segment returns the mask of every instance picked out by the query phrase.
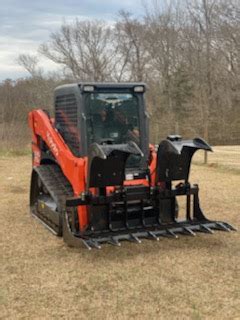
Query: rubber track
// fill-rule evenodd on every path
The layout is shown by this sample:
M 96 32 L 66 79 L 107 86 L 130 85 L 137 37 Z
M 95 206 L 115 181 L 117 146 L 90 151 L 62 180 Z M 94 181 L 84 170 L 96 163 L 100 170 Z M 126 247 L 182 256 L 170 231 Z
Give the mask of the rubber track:
M 66 197 L 73 196 L 73 190 L 69 182 L 63 174 L 60 168 L 56 165 L 44 165 L 33 168 L 37 173 L 39 177 L 45 188 L 46 188 L 50 195 L 57 205 L 58 212 L 61 212 L 65 204 Z M 33 214 L 55 234 L 61 235 L 61 226 L 57 226 L 52 220 L 50 220 L 44 215 L 39 212 Z
M 35 170 L 38 174 L 42 182 L 55 202 L 56 202 L 58 209 L 62 209 L 61 208 L 64 203 L 67 196 L 73 196 L 73 191 L 71 185 L 64 175 L 63 174 L 60 168 L 56 165 L 44 165 L 42 166 L 36 167 Z

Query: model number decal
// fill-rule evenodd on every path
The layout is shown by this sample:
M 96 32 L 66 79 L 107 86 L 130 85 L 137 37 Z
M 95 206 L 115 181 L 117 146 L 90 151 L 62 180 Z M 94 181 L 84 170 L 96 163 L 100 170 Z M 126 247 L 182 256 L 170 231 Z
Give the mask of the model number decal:
M 48 144 L 51 150 L 57 158 L 58 154 L 59 156 L 59 151 L 56 144 L 53 140 L 49 132 L 47 132 L 46 135 Z

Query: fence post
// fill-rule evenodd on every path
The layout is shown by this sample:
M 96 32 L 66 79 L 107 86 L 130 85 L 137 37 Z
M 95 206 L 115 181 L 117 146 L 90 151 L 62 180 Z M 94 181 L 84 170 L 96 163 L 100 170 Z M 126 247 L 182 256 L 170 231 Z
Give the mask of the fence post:
M 206 150 L 204 150 L 204 164 L 207 164 L 208 158 L 208 154 Z

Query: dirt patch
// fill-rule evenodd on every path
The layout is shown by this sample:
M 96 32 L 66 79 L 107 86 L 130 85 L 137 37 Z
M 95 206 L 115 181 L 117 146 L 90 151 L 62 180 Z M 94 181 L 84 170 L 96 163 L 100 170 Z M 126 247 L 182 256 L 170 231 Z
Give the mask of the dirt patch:
M 140 245 L 126 242 L 119 248 L 107 245 L 101 250 L 88 251 L 66 247 L 60 238 L 55 237 L 40 224 L 29 215 L 28 196 L 31 166 L 31 156 L 16 157 L 0 160 L 0 166 L 4 164 L 0 171 L 1 190 L 9 190 L 1 193 L 0 206 L 1 217 L 0 228 L 1 244 L 0 269 L 0 298 L 2 319 L 170 319 L 238 319 L 240 314 L 240 292 L 239 288 L 240 268 L 240 232 L 231 233 L 217 232 L 213 235 L 199 234 L 195 238 L 183 236 L 176 240 L 163 238 L 158 242 L 147 240 Z M 236 175 L 232 172 L 224 172 L 214 168 L 194 166 L 191 181 L 200 184 L 200 194 L 203 210 L 209 218 L 227 221 L 239 228 L 240 224 L 239 214 L 240 210 L 239 197 L 240 175 Z M 14 186 L 22 192 L 10 192 Z
M 10 192 L 14 194 L 22 194 L 28 192 L 26 189 L 27 188 L 23 188 L 19 186 L 14 186 L 10 188 Z

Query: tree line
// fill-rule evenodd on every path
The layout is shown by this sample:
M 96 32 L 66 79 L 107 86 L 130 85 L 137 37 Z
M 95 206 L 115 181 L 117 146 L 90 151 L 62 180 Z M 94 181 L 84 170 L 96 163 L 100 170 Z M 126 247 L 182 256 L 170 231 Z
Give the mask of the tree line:
M 33 108 L 41 106 L 51 111 L 53 90 L 55 86 L 61 83 L 80 81 L 142 81 L 148 84 L 147 103 L 151 126 L 151 139 L 156 143 L 170 133 L 177 133 L 187 137 L 201 136 L 213 144 L 240 144 L 240 2 L 236 0 L 189 0 L 181 1 L 171 0 L 163 5 L 160 1 L 154 1 L 143 6 L 142 17 L 137 17 L 125 11 L 119 12 L 115 21 L 111 23 L 97 20 L 80 21 L 76 19 L 72 24 L 64 23 L 59 30 L 51 34 L 48 41 L 40 46 L 38 54 L 47 58 L 61 66 L 61 72 L 47 75 L 38 65 L 38 56 L 20 55 L 17 60 L 30 74 L 30 78 L 13 81 L 7 80 L 0 84 L 0 105 L 1 109 L 0 126 L 0 135 L 2 139 L 19 125 L 19 130 L 25 133 L 26 113 Z

